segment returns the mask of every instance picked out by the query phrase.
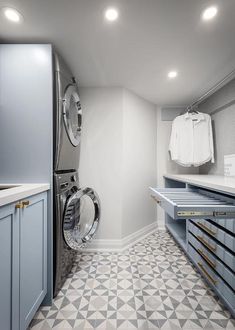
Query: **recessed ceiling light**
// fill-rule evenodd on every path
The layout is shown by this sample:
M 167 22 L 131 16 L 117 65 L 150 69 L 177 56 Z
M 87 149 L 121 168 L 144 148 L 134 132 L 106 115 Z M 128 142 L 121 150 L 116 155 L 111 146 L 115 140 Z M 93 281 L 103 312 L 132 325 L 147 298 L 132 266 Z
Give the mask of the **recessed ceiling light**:
M 108 8 L 105 12 L 105 18 L 109 21 L 113 21 L 117 20 L 117 19 L 119 15 L 118 10 L 114 8 Z
M 168 74 L 168 78 L 172 79 L 177 77 L 178 76 L 178 72 L 174 70 L 173 71 L 169 71 Z
M 205 20 L 210 20 L 215 17 L 218 11 L 217 7 L 213 6 L 207 8 L 203 11 L 202 15 L 202 19 Z
M 7 7 L 3 8 L 2 10 L 6 18 L 11 21 L 15 23 L 19 23 L 23 20 L 23 16 L 15 9 Z

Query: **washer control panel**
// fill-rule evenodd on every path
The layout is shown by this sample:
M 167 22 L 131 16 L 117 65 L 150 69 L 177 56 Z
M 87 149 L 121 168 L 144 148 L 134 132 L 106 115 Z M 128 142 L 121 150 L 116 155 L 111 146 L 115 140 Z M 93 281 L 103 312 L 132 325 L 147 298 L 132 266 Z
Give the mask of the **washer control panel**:
M 56 174 L 55 173 L 54 177 L 56 189 L 58 189 L 58 193 L 60 191 L 66 191 L 70 189 L 74 186 L 76 186 L 78 187 L 79 182 L 78 173 L 74 171 Z

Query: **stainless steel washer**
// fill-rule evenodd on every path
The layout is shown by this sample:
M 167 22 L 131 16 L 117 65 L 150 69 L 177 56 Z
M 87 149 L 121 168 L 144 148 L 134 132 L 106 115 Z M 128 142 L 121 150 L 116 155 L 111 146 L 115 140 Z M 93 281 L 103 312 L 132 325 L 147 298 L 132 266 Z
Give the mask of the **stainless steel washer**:
M 80 147 L 82 120 L 82 112 L 78 90 L 77 84 L 75 79 L 65 63 L 59 55 L 54 53 L 55 89 L 54 128 L 54 171 L 69 170 L 78 170 L 79 165 Z
M 68 172 L 54 175 L 55 189 L 54 213 L 55 211 L 54 224 L 54 295 L 55 297 L 62 286 L 68 275 L 71 270 L 76 252 L 74 251 L 80 251 L 83 246 L 92 239 L 98 228 L 100 217 L 100 204 L 99 199 L 95 191 L 90 188 L 79 188 L 78 177 L 78 172 Z

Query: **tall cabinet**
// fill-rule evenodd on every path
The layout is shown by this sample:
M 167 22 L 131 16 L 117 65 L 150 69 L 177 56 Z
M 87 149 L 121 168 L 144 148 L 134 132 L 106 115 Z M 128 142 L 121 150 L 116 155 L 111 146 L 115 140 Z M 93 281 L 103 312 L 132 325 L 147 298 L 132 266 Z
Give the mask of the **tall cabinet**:
M 0 166 L 0 183 L 10 183 L 14 184 L 29 183 L 49 183 L 51 188 L 48 194 L 48 216 L 47 229 L 48 239 L 47 243 L 48 249 L 48 261 L 47 294 L 43 303 L 48 304 L 52 303 L 53 273 L 52 246 L 53 245 L 52 232 L 52 215 L 53 210 L 52 206 L 53 186 L 53 96 L 53 50 L 51 44 L 0 44 L 0 142 L 0 153 L 1 157 Z M 22 236 L 26 233 L 25 228 L 32 224 L 25 218 L 22 224 Z M 29 212 L 33 208 L 31 207 L 24 212 L 24 216 L 30 216 Z M 20 257 L 26 262 L 24 254 Z M 31 272 L 37 268 L 33 268 L 32 270 L 28 269 Z M 25 237 L 25 242 L 29 239 Z

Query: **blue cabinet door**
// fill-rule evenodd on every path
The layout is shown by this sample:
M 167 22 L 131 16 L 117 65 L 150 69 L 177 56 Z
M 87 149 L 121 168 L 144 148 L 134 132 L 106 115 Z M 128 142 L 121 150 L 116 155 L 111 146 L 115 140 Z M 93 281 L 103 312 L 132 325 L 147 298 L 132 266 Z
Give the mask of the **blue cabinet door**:
M 43 193 L 25 199 L 21 202 L 28 204 L 21 210 L 20 217 L 20 266 L 20 330 L 25 330 L 29 324 L 45 296 L 47 291 L 46 275 L 47 271 L 47 213 L 47 193 Z
M 19 330 L 19 282 L 18 280 L 19 268 L 19 210 L 15 208 L 15 203 L 0 208 L 0 328 L 6 330 Z

